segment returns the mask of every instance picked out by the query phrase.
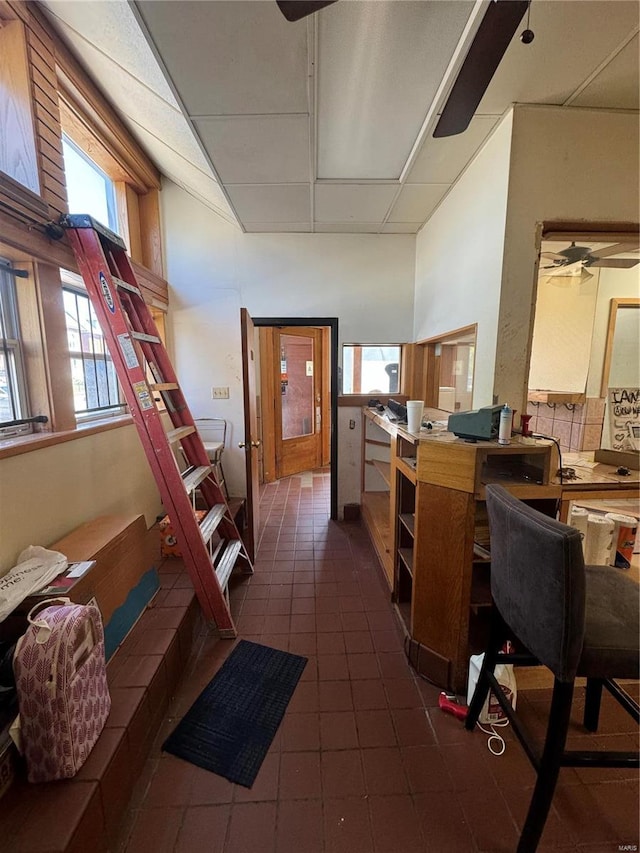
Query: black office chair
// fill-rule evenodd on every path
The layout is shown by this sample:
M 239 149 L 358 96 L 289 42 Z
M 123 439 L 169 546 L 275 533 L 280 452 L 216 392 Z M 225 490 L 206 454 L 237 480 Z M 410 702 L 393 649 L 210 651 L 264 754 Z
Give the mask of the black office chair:
M 524 504 L 499 485 L 490 485 L 485 488 L 491 540 L 491 587 L 494 604 L 490 640 L 464 727 L 473 730 L 490 689 L 495 693 L 538 776 L 517 850 L 521 853 L 536 851 L 552 801 L 561 766 L 602 767 L 640 767 L 638 752 L 565 751 L 576 676 L 587 677 L 584 724 L 591 732 L 597 729 L 602 690 L 605 686 L 638 723 L 640 716 L 639 705 L 612 679 L 639 679 L 639 598 L 637 585 L 617 567 L 584 565 L 580 532 Z M 543 748 L 533 742 L 495 680 L 493 669 L 498 662 L 524 665 L 543 664 L 555 675 L 548 726 Z M 507 656 L 499 653 L 508 637 L 525 651 Z

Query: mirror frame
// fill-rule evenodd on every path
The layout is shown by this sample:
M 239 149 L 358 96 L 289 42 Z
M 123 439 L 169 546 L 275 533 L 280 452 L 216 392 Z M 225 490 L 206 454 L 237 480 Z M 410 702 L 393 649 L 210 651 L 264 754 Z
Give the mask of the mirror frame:
M 610 372 L 613 347 L 617 314 L 619 308 L 633 308 L 640 309 L 640 298 L 624 298 L 622 299 L 612 298 L 610 306 L 609 323 L 608 323 L 605 347 L 600 395 L 603 399 L 607 397 L 609 376 Z

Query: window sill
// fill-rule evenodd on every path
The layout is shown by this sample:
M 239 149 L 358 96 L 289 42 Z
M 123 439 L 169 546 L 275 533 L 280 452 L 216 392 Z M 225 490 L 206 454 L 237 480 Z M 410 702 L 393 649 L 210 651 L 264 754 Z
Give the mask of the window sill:
M 133 423 L 131 415 L 127 414 L 84 425 L 78 425 L 76 429 L 53 433 L 35 433 L 28 436 L 20 436 L 0 441 L 0 460 L 6 458 L 19 455 L 85 437 L 91 435 L 129 425 Z

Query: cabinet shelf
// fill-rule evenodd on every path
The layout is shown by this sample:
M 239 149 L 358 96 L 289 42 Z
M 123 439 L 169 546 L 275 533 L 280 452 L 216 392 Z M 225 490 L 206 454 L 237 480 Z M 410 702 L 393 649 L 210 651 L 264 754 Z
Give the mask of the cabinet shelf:
M 375 460 L 370 460 L 370 464 L 380 473 L 384 480 L 387 485 L 390 485 L 391 475 L 391 467 L 390 462 L 374 459 Z
M 413 548 L 406 547 L 398 548 L 398 554 L 404 565 L 412 578 L 413 576 Z
M 415 535 L 415 513 L 402 513 L 398 516 L 400 521 L 413 538 Z

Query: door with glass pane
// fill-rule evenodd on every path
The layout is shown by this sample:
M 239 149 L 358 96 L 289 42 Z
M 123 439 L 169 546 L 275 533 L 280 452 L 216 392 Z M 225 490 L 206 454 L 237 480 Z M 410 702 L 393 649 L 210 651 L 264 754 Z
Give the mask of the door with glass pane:
M 274 330 L 274 350 L 276 383 L 275 426 L 276 478 L 280 478 L 321 466 L 322 405 L 322 338 L 320 329 L 305 327 L 282 327 Z

